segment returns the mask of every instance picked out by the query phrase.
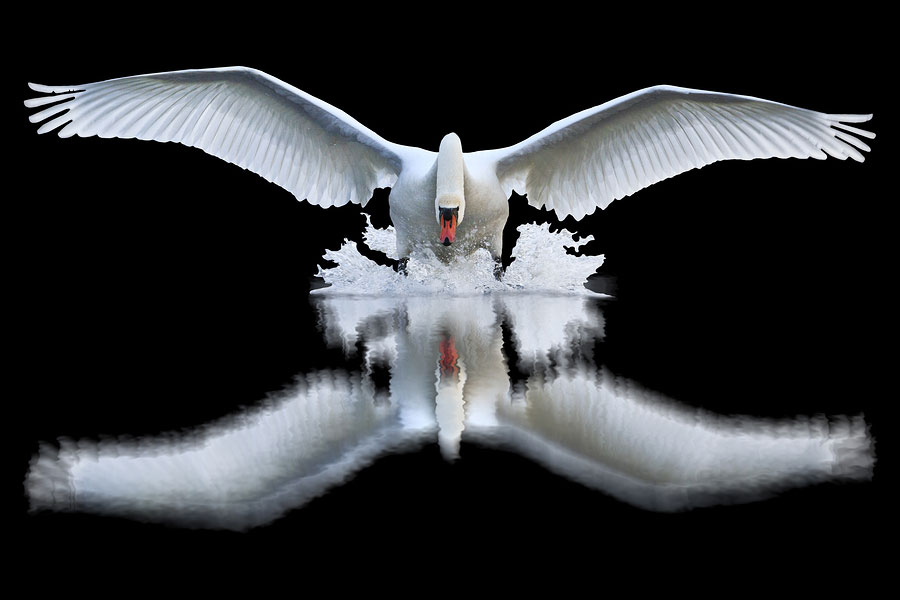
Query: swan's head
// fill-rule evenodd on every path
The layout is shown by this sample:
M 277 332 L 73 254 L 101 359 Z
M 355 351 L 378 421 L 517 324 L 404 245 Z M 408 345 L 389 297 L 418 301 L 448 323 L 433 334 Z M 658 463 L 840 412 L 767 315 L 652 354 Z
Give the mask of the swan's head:
M 439 242 L 446 246 L 455 241 L 456 227 L 463 222 L 465 211 L 465 199 L 464 195 L 465 169 L 460 139 L 456 134 L 450 133 L 442 139 L 437 160 L 437 174 L 435 203 L 437 220 L 440 227 Z

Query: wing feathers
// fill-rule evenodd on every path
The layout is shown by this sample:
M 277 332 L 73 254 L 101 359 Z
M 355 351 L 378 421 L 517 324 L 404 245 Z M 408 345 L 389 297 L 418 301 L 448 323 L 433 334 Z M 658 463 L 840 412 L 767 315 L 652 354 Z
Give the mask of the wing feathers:
M 76 92 L 83 91 L 83 88 L 68 86 L 50 86 L 29 82 L 28 87 L 34 91 L 45 93 Z
M 351 202 L 365 204 L 375 188 L 393 185 L 406 158 L 424 151 L 387 142 L 341 111 L 259 71 L 237 67 L 231 68 L 168 72 L 115 79 L 73 87 L 29 84 L 32 90 L 49 95 L 25 100 L 27 108 L 45 107 L 28 118 L 39 124 L 38 134 L 61 128 L 58 133 L 63 138 L 71 135 L 128 138 L 180 143 L 206 152 L 254 172 L 292 192 L 297 197 L 322 206 L 341 205 Z
M 51 120 L 40 127 L 37 132 L 38 134 L 42 134 L 52 130 L 67 122 L 68 122 L 69 118 L 67 114 L 64 114 Z
M 868 152 L 872 150 L 869 145 L 864 142 L 852 136 L 848 135 L 843 132 L 839 131 L 835 131 L 834 136 L 853 146 L 859 149 Z M 860 158 L 856 159 L 861 161 L 865 159 L 860 154 Z
M 751 97 L 659 86 L 640 91 L 558 122 L 520 144 L 489 153 L 496 162 L 498 177 L 508 192 L 514 190 L 527 194 L 530 204 L 554 210 L 561 219 L 570 214 L 577 219 L 652 184 L 680 173 L 721 160 L 767 158 L 824 158 L 828 156 L 863 161 L 870 147 L 856 136 L 872 139 L 874 134 L 847 124 L 867 121 L 872 115 L 825 114 Z
M 851 126 L 844 123 L 838 122 L 836 121 L 832 123 L 833 127 L 842 129 L 851 133 L 865 137 L 871 139 L 875 137 L 874 133 Z M 867 117 L 871 118 L 871 115 L 867 115 Z
M 37 123 L 49 118 L 69 108 L 64 104 L 55 104 L 46 109 L 34 114 L 29 117 L 30 122 Z M 51 98 L 52 101 L 55 98 Z M 39 104 L 35 104 L 36 107 Z M 41 103 L 42 105 L 46 103 Z

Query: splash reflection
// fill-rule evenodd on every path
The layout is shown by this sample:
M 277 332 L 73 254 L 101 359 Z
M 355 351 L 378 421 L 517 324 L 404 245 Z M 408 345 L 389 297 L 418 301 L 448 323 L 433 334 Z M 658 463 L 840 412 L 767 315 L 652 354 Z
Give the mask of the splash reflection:
M 315 300 L 326 342 L 350 355 L 362 352 L 362 372 L 320 371 L 303 375 L 293 389 L 253 409 L 186 435 L 119 441 L 62 440 L 59 445 L 42 445 L 25 484 L 33 508 L 97 512 L 185 526 L 243 530 L 265 524 L 342 482 L 383 454 L 413 450 L 436 440 L 448 461 L 459 458 L 461 440 L 513 449 L 552 470 L 629 503 L 652 510 L 673 511 L 712 504 L 757 500 L 784 489 L 824 480 L 870 478 L 874 459 L 871 439 L 862 418 L 798 418 L 788 421 L 727 417 L 702 412 L 644 392 L 640 387 L 593 366 L 578 349 L 603 336 L 603 317 L 595 301 L 587 297 L 501 294 L 470 297 L 321 297 Z M 506 355 L 514 355 L 527 380 L 512 385 Z M 390 372 L 389 389 L 379 389 L 374 380 L 378 369 Z M 504 352 L 503 323 L 508 328 L 513 345 Z

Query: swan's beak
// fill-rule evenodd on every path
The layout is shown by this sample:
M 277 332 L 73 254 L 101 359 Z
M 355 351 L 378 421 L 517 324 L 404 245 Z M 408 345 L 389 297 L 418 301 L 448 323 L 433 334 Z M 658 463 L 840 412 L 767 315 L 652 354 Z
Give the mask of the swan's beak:
M 439 210 L 439 220 L 441 229 L 439 239 L 442 244 L 447 246 L 455 241 L 455 232 L 457 224 L 459 207 L 451 208 L 441 207 Z

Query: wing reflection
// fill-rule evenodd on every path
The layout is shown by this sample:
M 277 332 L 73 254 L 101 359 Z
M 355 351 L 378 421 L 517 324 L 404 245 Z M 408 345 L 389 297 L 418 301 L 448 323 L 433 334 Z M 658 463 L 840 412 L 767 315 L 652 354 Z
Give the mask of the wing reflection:
M 184 438 L 143 439 L 135 442 L 63 440 L 59 448 L 44 445 L 25 482 L 33 507 L 94 512 L 193 527 L 244 529 L 265 524 L 340 483 L 385 451 L 405 449 L 431 435 L 401 422 L 396 407 L 379 400 L 370 381 L 344 372 L 321 371 L 307 375 L 284 397 L 271 400 L 266 406 L 208 426 Z
M 499 407 L 497 428 L 470 431 L 471 436 L 481 434 L 481 442 L 505 445 L 557 472 L 637 506 L 658 511 L 673 511 L 713 504 L 759 500 L 783 489 L 835 478 L 869 478 L 873 461 L 871 443 L 863 419 L 796 418 L 792 422 L 721 416 L 690 409 L 660 398 L 654 398 L 629 381 L 619 380 L 608 374 L 581 369 L 551 379 L 530 378 L 523 396 Z
M 146 439 L 131 443 L 64 441 L 58 447 L 44 445 L 25 482 L 33 508 L 98 512 L 190 526 L 242 529 L 265 524 L 343 481 L 381 455 L 436 441 L 447 460 L 459 458 L 461 440 L 510 448 L 565 476 L 646 509 L 671 511 L 717 503 L 752 501 L 786 488 L 837 478 L 869 478 L 874 460 L 871 439 L 863 419 L 796 418 L 790 422 L 717 416 L 649 395 L 638 386 L 591 366 L 577 349 L 603 335 L 603 318 L 595 302 L 585 297 L 514 294 L 470 297 L 321 297 L 316 300 L 325 341 L 349 354 L 363 352 L 363 372 L 322 371 L 305 375 L 295 389 L 254 409 L 185 437 Z M 511 386 L 501 324 L 509 326 L 519 370 L 530 374 L 522 385 Z M 378 392 L 373 375 L 382 367 L 390 373 L 389 390 Z

